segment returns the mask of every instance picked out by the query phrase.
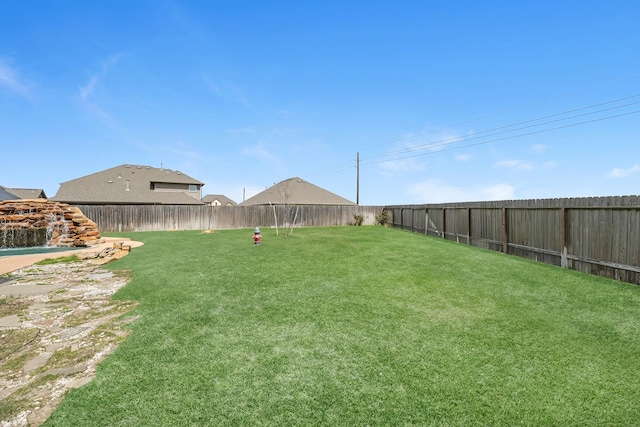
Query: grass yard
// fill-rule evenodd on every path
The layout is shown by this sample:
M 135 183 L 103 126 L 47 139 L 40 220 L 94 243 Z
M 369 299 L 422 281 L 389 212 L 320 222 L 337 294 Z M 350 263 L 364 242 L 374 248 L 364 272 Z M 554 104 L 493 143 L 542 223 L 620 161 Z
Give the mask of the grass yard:
M 640 424 L 640 287 L 381 226 L 296 229 L 291 237 L 277 237 L 274 230 L 264 229 L 262 246 L 252 245 L 252 230 L 217 231 L 211 235 L 198 232 L 154 232 L 125 234 L 146 244 L 110 267 L 133 270 L 133 280 L 115 296 L 139 301 L 132 335 L 100 365 L 95 380 L 69 394 L 45 426 L 122 426 L 287 425 L 551 426 L 627 426 Z

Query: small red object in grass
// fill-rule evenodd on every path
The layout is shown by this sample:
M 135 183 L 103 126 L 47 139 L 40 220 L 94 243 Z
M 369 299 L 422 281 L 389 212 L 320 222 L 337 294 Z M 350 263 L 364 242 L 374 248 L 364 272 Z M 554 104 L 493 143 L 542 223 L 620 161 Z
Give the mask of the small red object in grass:
M 254 244 L 259 245 L 261 242 L 262 237 L 260 233 L 260 230 L 257 226 L 254 231 L 254 237 L 253 235 Z

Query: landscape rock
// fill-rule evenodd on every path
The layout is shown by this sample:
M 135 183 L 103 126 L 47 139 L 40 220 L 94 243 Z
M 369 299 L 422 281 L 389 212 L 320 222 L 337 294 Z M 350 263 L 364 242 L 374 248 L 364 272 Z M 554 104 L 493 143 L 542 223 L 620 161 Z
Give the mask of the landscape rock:
M 0 427 L 39 426 L 50 416 L 68 391 L 88 383 L 94 376 L 98 365 L 108 355 L 129 335 L 130 329 L 126 326 L 135 320 L 136 316 L 123 316 L 138 304 L 132 301 L 111 299 L 112 295 L 128 283 L 129 273 L 104 270 L 86 260 L 81 261 L 43 265 L 33 265 L 14 271 L 9 276 L 10 280 L 0 284 L 0 298 L 4 303 L 0 317 L 0 402 L 7 408 L 13 408 L 0 421 Z
M 71 206 L 65 203 L 56 202 L 45 199 L 0 200 L 0 248 L 6 248 L 36 246 L 55 246 L 82 247 L 103 242 L 96 223 L 85 216 L 78 207 Z

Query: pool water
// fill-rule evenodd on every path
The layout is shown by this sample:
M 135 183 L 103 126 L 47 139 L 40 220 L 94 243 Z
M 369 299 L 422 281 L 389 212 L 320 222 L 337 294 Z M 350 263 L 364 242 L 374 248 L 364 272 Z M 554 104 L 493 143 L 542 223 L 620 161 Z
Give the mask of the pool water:
M 50 253 L 71 251 L 72 250 L 83 249 L 83 247 L 47 247 L 40 246 L 36 247 L 16 248 L 4 249 L 0 249 L 0 257 L 10 256 L 25 255 L 45 253 Z

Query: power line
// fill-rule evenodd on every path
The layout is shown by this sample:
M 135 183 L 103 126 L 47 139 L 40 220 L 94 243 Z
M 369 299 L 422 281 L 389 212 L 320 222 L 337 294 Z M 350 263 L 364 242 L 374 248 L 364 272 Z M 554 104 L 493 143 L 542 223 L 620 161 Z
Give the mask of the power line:
M 439 150 L 423 153 L 421 153 L 399 157 L 387 160 L 381 160 L 373 162 L 365 163 L 365 165 L 369 165 L 387 162 L 388 161 L 399 160 L 414 157 L 422 156 L 447 151 L 464 148 L 512 139 L 547 132 L 556 130 L 605 120 L 640 113 L 639 109 L 634 111 L 628 112 L 606 117 L 598 118 L 581 122 L 569 124 L 541 130 L 515 135 L 469 144 L 463 146 L 455 147 L 443 148 Z
M 635 95 L 627 97 L 588 106 L 563 112 L 523 121 L 512 124 L 473 133 L 471 136 L 463 137 L 453 137 L 413 147 L 408 147 L 368 156 L 363 157 L 366 160 L 381 157 L 390 157 L 397 154 L 402 154 L 408 152 L 436 148 L 440 146 L 458 143 L 468 140 L 488 137 L 538 126 L 542 126 L 561 121 L 574 119 L 576 118 L 630 106 L 640 104 L 640 101 L 630 103 L 566 117 L 515 128 L 513 127 L 523 124 L 531 123 L 550 118 L 556 117 L 605 105 L 633 98 L 639 97 L 640 95 Z M 500 132 L 493 132 L 500 130 Z
M 353 161 L 344 162 L 339 164 L 319 171 L 308 175 L 304 175 L 308 178 L 310 178 L 329 175 L 343 171 L 354 167 Z
M 452 127 L 456 127 L 461 126 L 481 120 L 491 117 L 514 111 L 549 100 L 563 97 L 576 92 L 577 91 L 572 91 L 541 99 L 525 104 L 481 116 L 461 122 L 452 125 L 448 127 L 423 132 L 413 135 L 395 140 L 391 142 L 381 144 L 373 146 L 372 148 L 396 144 L 403 141 L 426 135 L 444 131 Z M 636 96 L 640 96 L 640 95 L 633 95 Z
M 369 165 L 438 153 L 444 151 L 464 148 L 533 135 L 551 131 L 615 118 L 639 113 L 640 110 L 587 120 L 575 123 L 514 135 L 464 145 L 452 146 L 458 144 L 462 144 L 471 140 L 486 138 L 540 126 L 548 125 L 559 122 L 640 104 L 640 101 L 633 102 L 551 120 L 541 121 L 620 102 L 639 97 L 640 93 L 587 106 L 522 121 L 477 132 L 465 137 L 453 137 L 429 143 L 411 147 L 407 147 L 367 156 L 359 156 L 360 165 Z M 309 175 L 309 177 L 318 177 L 330 175 L 354 168 L 353 160 L 348 162 L 344 162 Z M 396 140 L 390 143 L 378 145 L 388 145 L 416 138 L 440 131 L 431 131 Z M 502 112 L 512 111 L 522 107 L 516 107 Z M 469 123 L 480 119 L 474 119 L 462 123 Z

